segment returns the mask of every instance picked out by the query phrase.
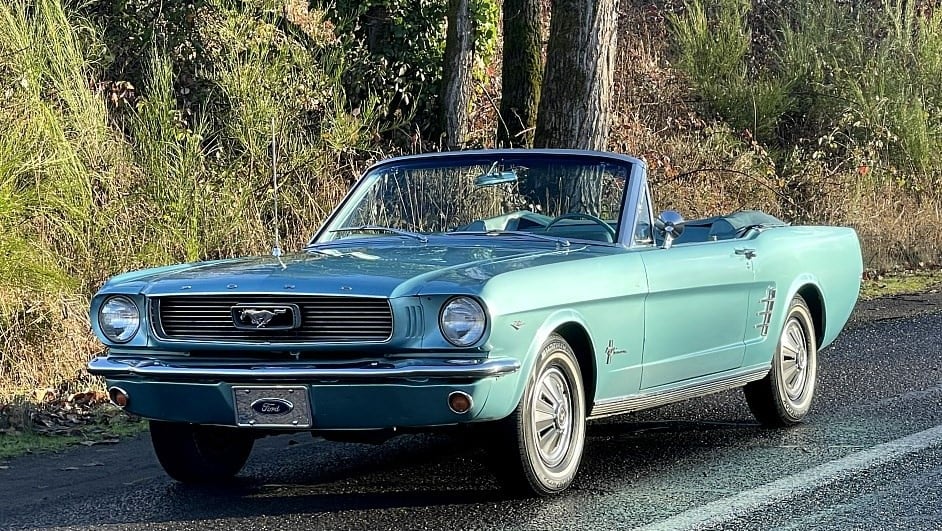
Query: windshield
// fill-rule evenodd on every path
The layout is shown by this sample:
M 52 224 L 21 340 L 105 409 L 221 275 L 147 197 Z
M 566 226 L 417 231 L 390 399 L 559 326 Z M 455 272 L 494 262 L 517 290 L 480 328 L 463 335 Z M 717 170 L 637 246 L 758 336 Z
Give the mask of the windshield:
M 363 178 L 313 244 L 350 238 L 411 236 L 418 239 L 431 234 L 516 232 L 555 238 L 589 240 L 609 243 L 616 241 L 630 163 L 577 156 L 503 156 L 485 157 L 450 156 L 379 166 Z

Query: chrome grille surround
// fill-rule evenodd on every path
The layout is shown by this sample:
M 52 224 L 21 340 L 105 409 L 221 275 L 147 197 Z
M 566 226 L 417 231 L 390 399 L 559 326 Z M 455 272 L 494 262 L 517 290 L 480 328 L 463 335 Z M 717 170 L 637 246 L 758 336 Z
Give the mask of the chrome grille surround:
M 149 297 L 148 302 L 153 332 L 158 339 L 168 341 L 207 342 L 229 342 L 255 344 L 328 343 L 381 343 L 390 340 L 393 330 L 393 317 L 388 298 L 310 295 L 271 295 L 257 294 L 245 295 L 222 295 L 175 295 Z M 235 327 L 232 316 L 232 307 L 241 304 L 286 304 L 299 306 L 301 313 L 301 322 L 298 328 L 290 330 L 249 329 Z

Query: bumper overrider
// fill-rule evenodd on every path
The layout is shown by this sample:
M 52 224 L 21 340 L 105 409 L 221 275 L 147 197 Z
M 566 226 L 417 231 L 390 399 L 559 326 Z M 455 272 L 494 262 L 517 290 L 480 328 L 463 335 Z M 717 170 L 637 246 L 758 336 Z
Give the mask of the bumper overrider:
M 511 396 L 516 386 L 516 378 L 503 378 L 520 372 L 520 360 L 508 358 L 482 359 L 425 359 L 377 360 L 341 364 L 240 362 L 230 362 L 109 356 L 94 358 L 88 365 L 89 373 L 105 377 L 109 390 L 120 390 L 127 398 L 125 408 L 129 413 L 152 419 L 214 425 L 239 425 L 234 389 L 299 387 L 306 391 L 311 410 L 311 429 L 379 429 L 397 427 L 427 427 L 496 419 L 507 415 L 514 407 L 508 400 L 487 400 L 492 395 Z M 467 395 L 471 405 L 467 412 L 457 413 L 448 405 L 454 394 Z

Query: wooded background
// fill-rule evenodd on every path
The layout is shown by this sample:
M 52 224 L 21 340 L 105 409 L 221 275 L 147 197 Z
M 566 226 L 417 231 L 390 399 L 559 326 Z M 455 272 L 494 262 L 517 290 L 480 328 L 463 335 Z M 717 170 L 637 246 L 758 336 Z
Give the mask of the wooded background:
M 759 207 L 790 222 L 851 225 L 861 234 L 868 271 L 939 266 L 942 213 L 942 12 L 938 0 L 839 2 L 835 0 L 503 0 L 7 0 L 0 4 L 0 352 L 0 395 L 46 386 L 68 388 L 89 385 L 81 367 L 100 347 L 87 329 L 88 298 L 109 275 L 160 264 L 269 252 L 276 223 L 289 250 L 298 250 L 356 177 L 371 162 L 390 155 L 446 149 L 505 146 L 601 148 L 640 156 L 649 164 L 657 209 L 675 208 L 689 218 Z M 283 217 L 273 220 L 271 168 L 272 123 L 277 136 Z

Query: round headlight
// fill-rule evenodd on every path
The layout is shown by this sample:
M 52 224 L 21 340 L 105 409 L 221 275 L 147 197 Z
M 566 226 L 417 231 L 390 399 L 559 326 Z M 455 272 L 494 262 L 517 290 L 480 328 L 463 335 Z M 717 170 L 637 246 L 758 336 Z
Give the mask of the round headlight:
M 443 306 L 440 316 L 440 327 L 443 335 L 448 342 L 459 347 L 467 347 L 479 341 L 484 333 L 486 325 L 486 316 L 483 308 L 478 302 L 469 297 L 459 296 L 451 299 Z
M 136 333 L 140 324 L 140 313 L 138 307 L 130 298 L 123 296 L 114 296 L 107 299 L 99 309 L 98 320 L 102 333 L 110 340 L 117 343 L 123 343 L 129 341 Z

